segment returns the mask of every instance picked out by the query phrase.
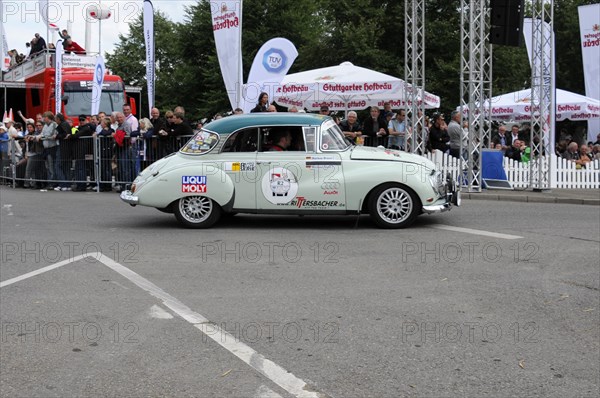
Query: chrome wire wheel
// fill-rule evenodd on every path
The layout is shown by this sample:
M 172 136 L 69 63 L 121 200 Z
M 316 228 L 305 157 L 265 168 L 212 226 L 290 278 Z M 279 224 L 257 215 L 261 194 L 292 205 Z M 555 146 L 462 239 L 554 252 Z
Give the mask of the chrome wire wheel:
M 413 201 L 408 192 L 399 187 L 393 187 L 387 189 L 380 194 L 377 199 L 377 211 L 380 217 L 387 222 L 393 224 L 399 224 L 406 220 L 411 214 L 413 207 Z
M 189 196 L 180 199 L 178 205 L 181 216 L 187 221 L 192 224 L 200 224 L 206 221 L 211 215 L 213 211 L 213 203 L 211 199 L 203 196 Z

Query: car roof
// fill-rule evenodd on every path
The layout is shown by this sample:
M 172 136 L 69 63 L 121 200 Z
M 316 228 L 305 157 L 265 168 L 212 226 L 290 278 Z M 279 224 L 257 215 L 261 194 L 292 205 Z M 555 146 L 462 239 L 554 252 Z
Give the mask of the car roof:
M 316 114 L 298 113 L 290 113 L 262 112 L 260 113 L 254 113 L 239 115 L 233 115 L 210 122 L 203 127 L 206 130 L 221 134 L 228 134 L 241 128 L 253 126 L 302 125 L 321 125 L 325 119 L 329 119 L 328 116 Z

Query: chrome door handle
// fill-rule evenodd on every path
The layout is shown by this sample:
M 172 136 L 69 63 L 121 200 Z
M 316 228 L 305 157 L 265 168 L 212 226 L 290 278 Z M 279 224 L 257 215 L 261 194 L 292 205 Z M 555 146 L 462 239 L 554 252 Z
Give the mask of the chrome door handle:
M 258 165 L 265 164 L 270 164 L 273 162 L 269 161 L 258 161 L 256 162 Z

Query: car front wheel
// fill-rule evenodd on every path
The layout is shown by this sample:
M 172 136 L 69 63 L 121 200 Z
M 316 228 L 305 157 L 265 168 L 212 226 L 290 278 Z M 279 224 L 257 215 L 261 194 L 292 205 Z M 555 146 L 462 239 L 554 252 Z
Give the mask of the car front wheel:
M 219 219 L 221 215 L 221 207 L 211 199 L 203 196 L 188 196 L 179 199 L 173 207 L 174 213 L 178 221 L 187 227 L 194 228 L 208 228 L 215 224 Z
M 420 203 L 414 192 L 406 187 L 399 185 L 385 185 L 376 189 L 370 197 L 369 202 L 369 212 L 372 219 L 379 227 L 392 229 L 397 228 L 404 228 L 412 224 L 418 215 L 420 210 Z

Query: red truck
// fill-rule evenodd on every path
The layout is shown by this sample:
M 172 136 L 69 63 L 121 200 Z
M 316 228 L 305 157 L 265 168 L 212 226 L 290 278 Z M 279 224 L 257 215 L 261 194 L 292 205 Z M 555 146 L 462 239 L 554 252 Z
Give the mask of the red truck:
M 0 89 L 3 99 L 0 103 L 0 112 L 12 108 L 15 112 L 20 110 L 28 117 L 33 117 L 38 113 L 55 110 L 55 83 L 54 53 L 47 52 L 40 54 L 3 74 Z M 65 54 L 63 58 L 62 79 L 62 98 L 61 113 L 73 120 L 76 126 L 78 122 L 78 116 L 82 114 L 90 114 L 91 108 L 92 84 L 93 74 L 96 61 L 96 56 L 89 56 L 69 55 Z M 122 78 L 116 75 L 105 74 L 100 106 L 100 110 L 109 114 L 114 111 L 121 111 L 123 105 L 127 103 L 131 105 L 133 115 L 137 114 L 135 98 L 128 96 L 126 91 L 139 93 L 139 89 L 132 87 L 127 87 L 127 91 Z

